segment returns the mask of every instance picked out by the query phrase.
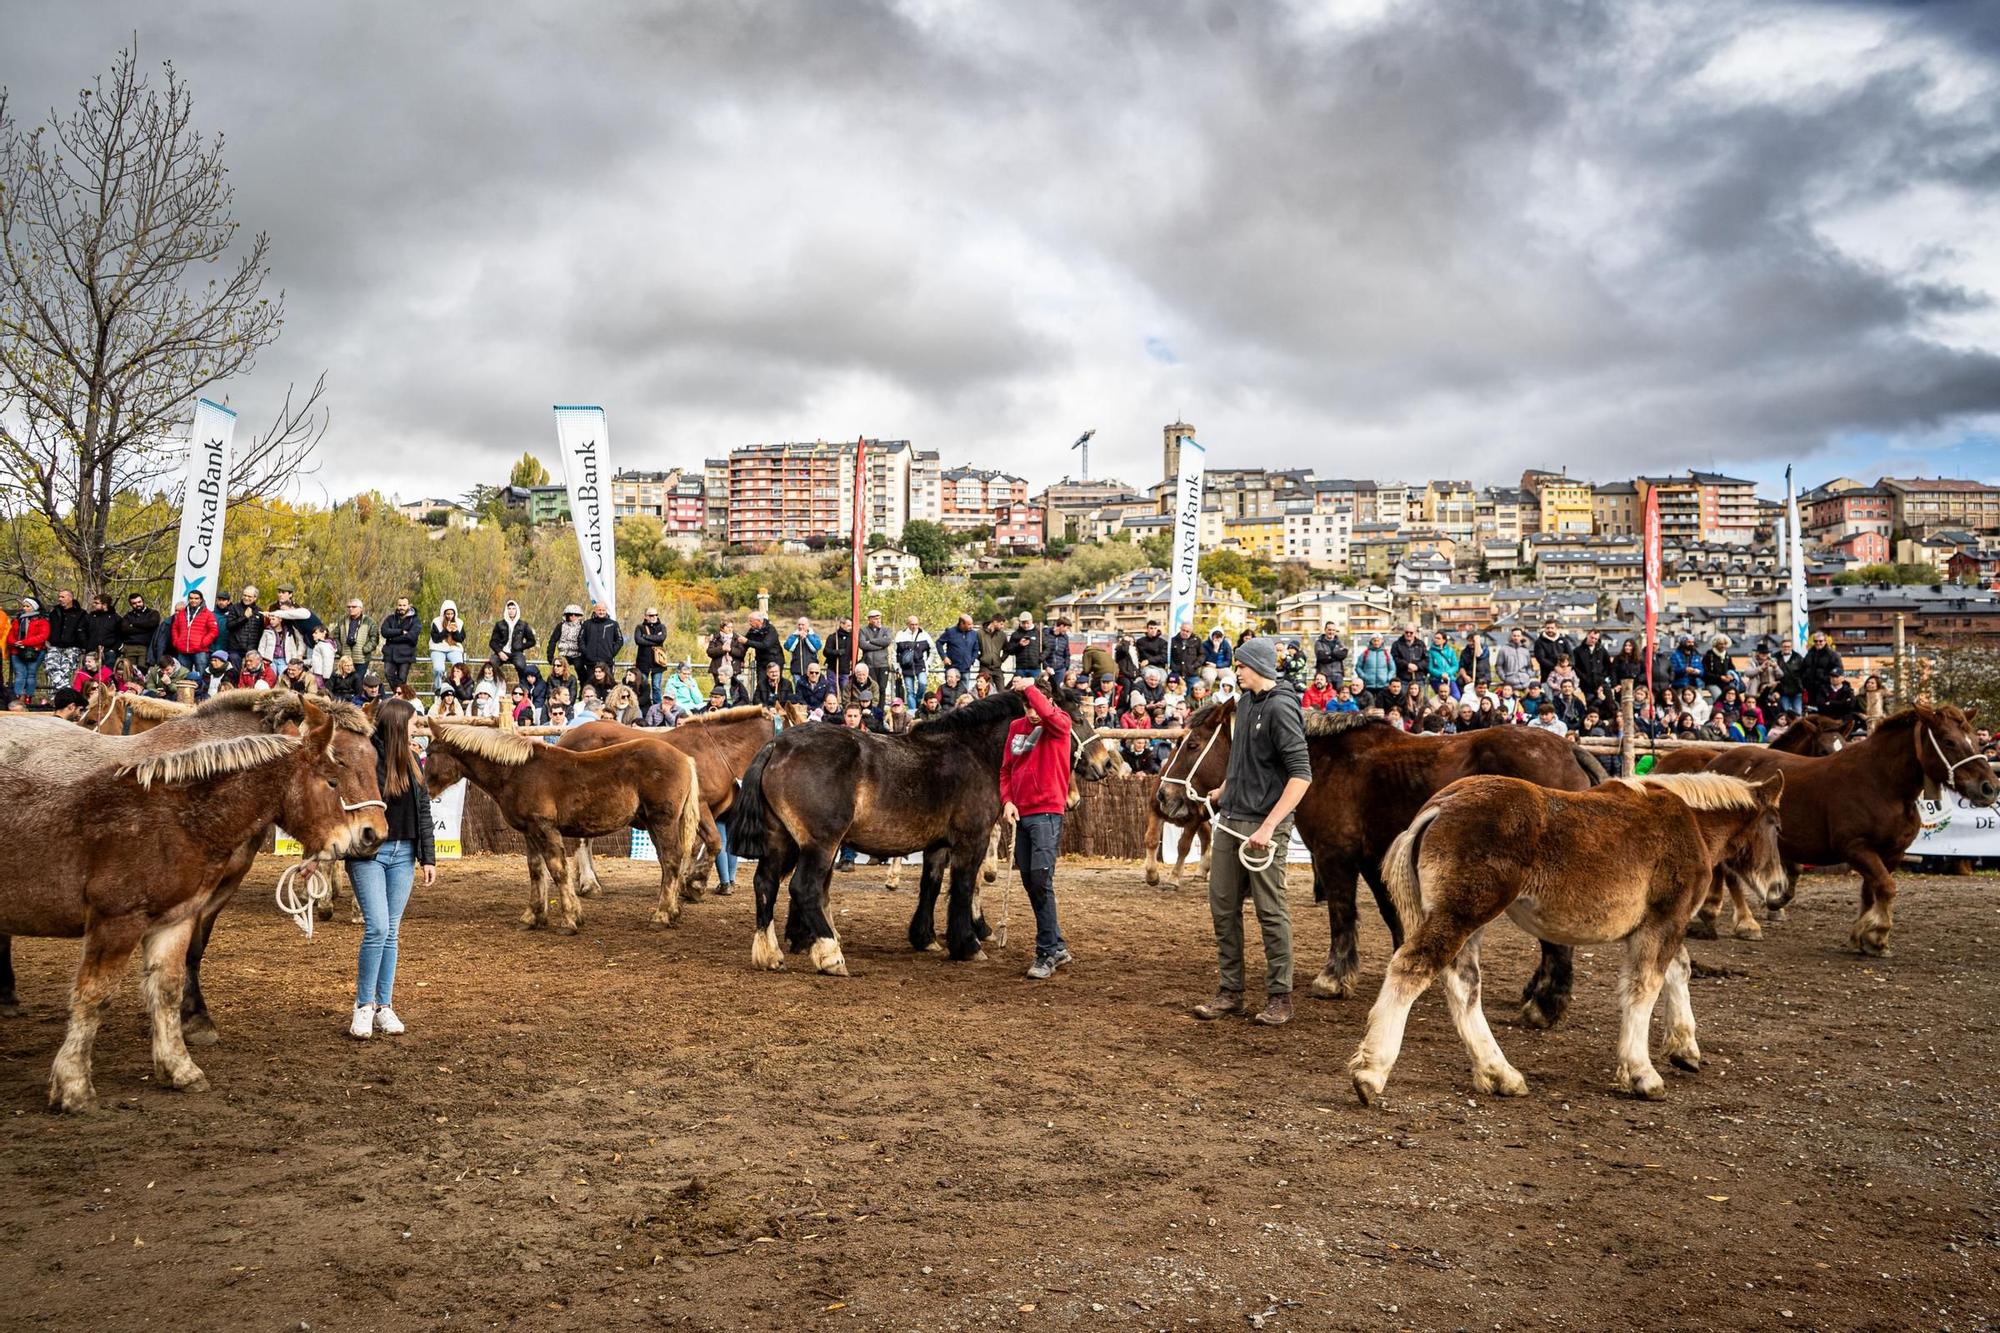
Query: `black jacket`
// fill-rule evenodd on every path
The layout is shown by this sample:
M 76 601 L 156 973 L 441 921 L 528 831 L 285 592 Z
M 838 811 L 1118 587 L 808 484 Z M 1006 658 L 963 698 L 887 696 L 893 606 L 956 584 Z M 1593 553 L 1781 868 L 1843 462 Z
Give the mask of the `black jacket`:
M 389 841 L 403 840 L 415 843 L 417 863 L 423 865 L 435 865 L 434 826 L 430 804 L 420 768 L 413 776 L 415 780 L 399 795 L 389 795 L 386 785 L 386 757 L 382 749 L 383 738 L 378 734 L 374 739 L 377 752 L 378 782 L 382 787 Z
M 755 654 L 753 672 L 761 680 L 766 664 L 779 663 L 782 672 L 785 661 L 781 638 L 774 626 L 767 622 L 762 625 L 748 630 L 742 635 L 749 651 Z
M 504 651 L 509 655 L 506 661 L 517 666 L 526 663 L 530 652 L 538 642 L 535 633 L 524 618 L 515 620 L 510 633 L 508 625 L 504 617 L 495 622 L 489 635 L 489 656 L 497 656 Z
M 633 640 L 636 646 L 635 665 L 640 671 L 663 670 L 667 664 L 662 650 L 667 632 L 664 622 L 657 621 L 649 626 L 643 618 L 633 630 Z
M 152 639 L 159 626 L 161 617 L 158 611 L 149 607 L 138 611 L 129 611 L 120 618 L 120 640 L 123 645 L 150 649 Z
M 1428 678 L 1428 646 L 1421 637 L 1406 638 L 1399 634 L 1389 647 L 1389 655 L 1395 670 L 1395 677 L 1404 681 L 1407 687 L 1411 682 Z
M 229 645 L 239 661 L 249 651 L 257 648 L 264 627 L 263 620 L 264 611 L 259 607 L 247 612 L 232 606 L 233 614 L 228 623 Z
M 1299 696 L 1288 681 L 1280 681 L 1262 693 L 1244 692 L 1238 696 L 1232 746 L 1220 813 L 1235 818 L 1261 819 L 1274 807 L 1289 778 L 1311 779 L 1311 765 Z
M 578 638 L 579 653 L 586 663 L 612 664 L 624 642 L 623 632 L 617 622 L 608 615 L 601 617 L 592 614 L 584 619 Z
M 91 610 L 85 613 L 86 624 L 83 645 L 85 649 L 97 648 L 108 664 L 109 657 L 115 654 L 123 641 L 121 623 L 118 614 L 107 609 L 102 611 Z
M 1581 691 L 1588 698 L 1595 698 L 1604 685 L 1611 679 L 1611 658 L 1601 641 L 1595 645 L 1586 642 L 1578 645 L 1571 655 Z
M 1204 641 L 1199 637 L 1191 634 L 1184 636 L 1178 633 L 1169 639 L 1169 669 L 1184 680 L 1197 677 L 1203 664 Z
M 388 663 L 407 664 L 414 663 L 422 624 L 416 610 L 405 613 L 391 612 L 382 619 L 380 627 L 383 660 Z
M 79 605 L 74 605 L 66 609 L 52 602 L 45 611 L 50 627 L 48 647 L 52 649 L 80 649 L 86 646 L 87 623 L 85 610 Z
M 1322 634 L 1313 640 L 1315 669 L 1324 674 L 1330 683 L 1339 683 L 1345 676 L 1345 664 L 1350 652 L 1345 642 L 1337 636 L 1330 638 Z
M 1014 670 L 1017 675 L 1033 675 L 1039 672 L 1041 664 L 1041 647 L 1040 636 L 1035 630 L 1016 627 L 1007 637 L 1007 651 L 1014 659 Z
M 822 659 L 829 672 L 843 677 L 849 672 L 849 660 L 853 645 L 853 634 L 851 630 L 837 629 L 825 636 L 822 654 Z
M 1156 633 L 1147 633 L 1134 638 L 1134 648 L 1141 666 L 1159 666 L 1163 671 L 1168 669 L 1171 654 L 1169 642 L 1166 636 Z
M 1560 634 L 1553 637 L 1543 634 L 1537 634 L 1532 641 L 1531 652 L 1541 678 L 1545 680 L 1556 665 L 1558 657 L 1570 653 L 1570 646 Z

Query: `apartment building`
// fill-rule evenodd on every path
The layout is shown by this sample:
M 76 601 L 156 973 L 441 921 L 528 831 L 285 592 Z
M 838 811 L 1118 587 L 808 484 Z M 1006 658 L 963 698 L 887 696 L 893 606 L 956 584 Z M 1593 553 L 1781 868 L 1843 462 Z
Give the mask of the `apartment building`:
M 1140 634 L 1149 620 L 1166 624 L 1172 596 L 1172 579 L 1166 570 L 1142 568 L 1091 590 L 1074 592 L 1052 599 L 1045 610 L 1044 620 L 1066 613 L 1077 631 L 1085 635 Z M 1233 589 L 1215 587 L 1204 580 L 1197 580 L 1195 622 L 1198 634 L 1218 625 L 1233 634 L 1251 621 L 1251 609 Z
M 1840 651 L 1862 648 L 1889 649 L 1894 645 L 1896 620 L 1902 616 L 1906 636 L 1922 642 L 1963 644 L 2000 648 L 2000 595 L 1981 589 L 1943 586 L 1935 589 L 1921 585 L 1889 588 L 1863 585 L 1808 590 L 1808 621 L 1813 630 L 1825 630 Z
M 1046 543 L 1047 520 L 1045 509 L 1029 500 L 1022 499 L 1005 503 L 994 511 L 992 546 L 995 550 L 1022 553 L 1041 550 Z
M 1028 500 L 1028 484 L 1023 478 L 995 470 L 959 467 L 942 470 L 941 477 L 939 521 L 948 529 L 958 531 L 979 527 L 995 527 L 997 514 L 1004 507 Z
M 1523 474 L 1522 488 L 1535 494 L 1538 511 L 1538 532 L 1567 535 L 1586 535 L 1593 531 L 1595 521 L 1592 483 L 1570 478 L 1565 474 L 1531 470 Z
M 1272 561 L 1283 560 L 1285 547 L 1286 520 L 1283 514 L 1224 517 L 1222 524 L 1222 546 L 1236 549 L 1253 558 Z
M 1283 560 L 1305 564 L 1314 569 L 1346 570 L 1354 516 L 1347 510 L 1321 512 L 1313 504 L 1297 503 L 1289 507 L 1283 518 Z
M 1519 542 L 1526 536 L 1541 530 L 1539 504 L 1534 492 L 1523 489 L 1489 487 L 1481 491 L 1477 500 L 1475 514 L 1475 537 L 1481 541 Z
M 1628 480 L 1594 485 L 1591 496 L 1593 533 L 1604 535 L 1631 536 L 1640 535 L 1643 523 L 1637 486 Z
M 702 537 L 707 529 L 707 494 L 704 477 L 672 469 L 665 471 L 621 471 L 614 474 L 610 487 L 614 517 L 648 516 L 659 521 L 664 532 L 670 535 Z
M 854 444 L 817 441 L 758 445 L 732 450 L 728 462 L 727 542 L 754 547 L 813 538 L 845 538 L 851 530 L 854 511 Z M 866 440 L 864 531 L 899 540 L 909 515 L 910 478 L 914 451 L 907 440 Z
M 1478 492 L 1469 481 L 1433 480 L 1426 485 L 1422 503 L 1422 519 L 1427 525 L 1461 540 L 1469 539 L 1477 534 L 1480 500 Z
M 2000 488 L 1971 480 L 1883 477 L 1876 485 L 1890 495 L 1892 525 L 1899 535 L 1922 538 L 1944 529 L 1962 529 L 1985 534 L 2000 533 Z
M 704 536 L 708 541 L 726 542 L 728 538 L 729 462 L 727 458 L 707 458 L 703 465 L 703 481 L 705 500 Z
M 940 522 L 942 517 L 942 470 L 939 453 L 935 450 L 916 450 L 911 455 L 908 486 L 908 519 Z

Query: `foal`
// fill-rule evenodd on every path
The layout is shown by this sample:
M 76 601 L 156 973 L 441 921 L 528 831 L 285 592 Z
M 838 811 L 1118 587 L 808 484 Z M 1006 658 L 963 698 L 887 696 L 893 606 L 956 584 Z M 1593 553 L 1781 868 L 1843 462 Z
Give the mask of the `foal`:
M 1618 1050 L 1618 1087 L 1643 1098 L 1660 1099 L 1665 1087 L 1649 1056 L 1647 1032 L 1663 985 L 1667 996 L 1667 1058 L 1684 1069 L 1699 1069 L 1700 1055 L 1687 985 L 1690 966 L 1683 942 L 1687 923 L 1719 865 L 1759 882 L 1781 876 L 1777 831 L 1782 775 L 1756 785 L 1714 774 L 1613 780 L 1586 793 L 1560 793 L 1503 776 L 1463 778 L 1432 798 L 1385 855 L 1384 873 L 1406 930 L 1371 1012 L 1366 1036 L 1349 1064 L 1356 1093 L 1365 1105 L 1380 1094 L 1398 1054 L 1410 1008 L 1433 978 L 1441 974 L 1454 1023 L 1474 1058 L 1474 1085 L 1482 1092 L 1524 1096 L 1527 1084 L 1501 1053 L 1480 1007 L 1479 941 L 1483 929 L 1502 913 L 1540 940 L 1573 945 L 1620 942 L 1625 946 L 1619 989 L 1624 1011 Z

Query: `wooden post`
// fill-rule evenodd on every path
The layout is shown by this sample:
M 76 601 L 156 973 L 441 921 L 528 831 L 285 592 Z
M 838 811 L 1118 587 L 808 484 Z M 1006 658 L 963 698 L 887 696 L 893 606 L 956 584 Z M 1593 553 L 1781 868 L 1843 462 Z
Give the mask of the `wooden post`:
M 1619 755 L 1621 771 L 1617 776 L 1629 777 L 1636 776 L 1636 716 L 1633 680 L 1620 681 L 1620 726 Z
M 1908 701 L 1905 631 L 1905 613 L 1898 612 L 1895 616 L 1894 625 L 1895 682 L 1896 702 L 1899 707 L 1905 705 Z

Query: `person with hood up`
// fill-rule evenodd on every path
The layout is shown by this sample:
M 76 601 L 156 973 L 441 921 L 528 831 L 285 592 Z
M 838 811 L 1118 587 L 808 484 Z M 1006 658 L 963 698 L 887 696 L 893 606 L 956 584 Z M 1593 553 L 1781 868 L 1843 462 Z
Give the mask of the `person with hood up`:
M 527 664 L 530 653 L 537 643 L 536 634 L 523 618 L 517 601 L 510 599 L 504 603 L 502 616 L 494 623 L 489 635 L 489 658 L 508 680 L 518 680 L 520 668 Z
M 1204 672 L 1211 675 L 1226 672 L 1233 662 L 1233 647 L 1227 634 L 1219 627 L 1212 629 L 1201 650 Z
M 1507 642 L 1499 647 L 1495 655 L 1495 669 L 1501 681 L 1519 691 L 1525 690 L 1530 683 L 1540 679 L 1533 652 L 1522 630 L 1517 627 L 1510 632 Z
M 450 665 L 465 661 L 464 645 L 467 635 L 454 601 L 446 599 L 441 602 L 438 615 L 431 621 L 429 635 L 429 654 L 432 665 L 432 679 L 434 683 L 443 679 Z

